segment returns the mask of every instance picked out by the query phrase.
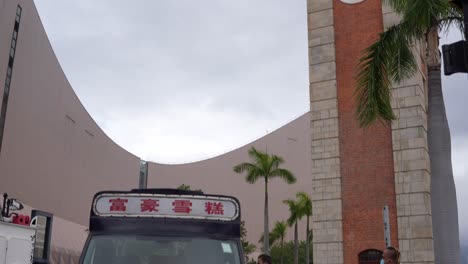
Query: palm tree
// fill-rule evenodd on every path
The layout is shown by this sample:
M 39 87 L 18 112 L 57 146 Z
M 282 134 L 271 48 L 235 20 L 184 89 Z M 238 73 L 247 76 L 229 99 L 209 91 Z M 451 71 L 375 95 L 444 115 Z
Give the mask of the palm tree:
M 192 191 L 196 191 L 203 192 L 201 191 L 203 190 L 199 189 L 192 190 L 192 187 L 190 185 L 182 184 L 180 185 L 175 189 L 179 190 Z
M 287 231 L 287 223 L 284 221 L 276 221 L 274 227 L 272 231 L 269 235 L 269 243 L 270 245 L 274 245 L 275 243 L 279 242 L 280 250 L 280 256 L 281 262 L 279 263 L 283 264 L 284 262 L 284 239 L 286 235 Z M 264 239 L 264 235 L 262 234 L 261 238 L 259 240 L 260 243 L 262 243 Z
M 304 215 L 304 211 L 302 206 L 299 201 L 291 200 L 292 199 L 288 199 L 283 201 L 283 202 L 289 206 L 290 216 L 287 221 L 287 222 L 290 227 L 294 225 L 294 264 L 298 264 L 299 251 L 298 234 L 298 222 Z
M 365 55 L 361 58 L 358 76 L 358 84 L 356 92 L 357 106 L 356 115 L 362 127 L 370 126 L 375 120 L 391 121 L 397 119 L 390 104 L 391 96 L 391 84 L 399 82 L 413 75 L 417 70 L 417 64 L 411 48 L 412 43 L 425 43 L 426 55 L 423 59 L 428 68 L 428 133 L 429 155 L 431 159 L 431 196 L 434 248 L 436 263 L 460 263 L 458 228 L 458 222 L 455 187 L 452 173 L 450 133 L 446 116 L 441 84 L 441 73 L 440 54 L 438 48 L 439 31 L 446 30 L 453 25 L 463 33 L 463 15 L 461 10 L 450 4 L 448 0 L 385 0 L 402 18 L 400 23 L 388 28 L 385 32 L 381 33 L 379 39 L 367 49 Z
M 358 76 L 358 84 L 356 92 L 358 105 L 356 114 L 361 126 L 366 127 L 378 119 L 390 121 L 397 119 L 391 107 L 391 82 L 398 83 L 405 79 L 414 75 L 417 70 L 417 64 L 411 49 L 412 44 L 424 42 L 427 46 L 425 61 L 430 72 L 437 71 L 440 79 L 440 55 L 438 51 L 438 29 L 447 29 L 452 25 L 456 25 L 463 33 L 463 14 L 459 9 L 451 5 L 448 0 L 385 0 L 402 18 L 400 23 L 390 27 L 384 32 L 380 34 L 380 38 L 366 50 L 365 55 L 361 58 Z
M 306 241 L 306 264 L 309 264 L 310 260 L 310 252 L 309 254 L 310 247 L 310 243 L 311 231 L 309 227 L 310 218 L 312 215 L 312 201 L 310 197 L 307 193 L 303 192 L 300 192 L 296 194 L 297 199 L 298 198 L 301 209 L 303 213 L 307 218 L 306 227 L 306 232 L 307 236 Z
M 284 161 L 282 157 L 276 155 L 272 155 L 259 151 L 253 147 L 247 152 L 253 163 L 245 162 L 237 165 L 232 169 L 237 173 L 247 173 L 246 177 L 246 181 L 251 184 L 255 183 L 258 179 L 263 178 L 265 185 L 265 195 L 264 218 L 264 234 L 266 234 L 264 238 L 264 248 L 263 246 L 264 253 L 269 253 L 269 225 L 268 202 L 268 181 L 274 178 L 281 178 L 289 184 L 295 183 L 297 178 L 287 169 L 280 168 L 280 166 Z
M 280 260 L 281 258 L 280 264 L 283 264 L 284 262 L 284 239 L 286 235 L 287 230 L 287 226 L 286 222 L 282 221 L 277 221 L 275 224 L 275 225 L 272 232 L 272 244 L 274 244 L 278 239 L 280 244 L 281 255 Z
M 277 237 L 276 239 L 273 233 L 273 231 L 271 232 L 269 232 L 269 244 L 271 248 L 277 240 Z M 263 244 L 264 242 L 264 233 L 262 232 L 260 237 L 258 241 L 258 243 L 259 243 Z M 263 248 L 262 249 L 263 251 Z
M 190 185 L 182 184 L 178 186 L 177 189 L 180 190 L 191 190 L 191 186 Z

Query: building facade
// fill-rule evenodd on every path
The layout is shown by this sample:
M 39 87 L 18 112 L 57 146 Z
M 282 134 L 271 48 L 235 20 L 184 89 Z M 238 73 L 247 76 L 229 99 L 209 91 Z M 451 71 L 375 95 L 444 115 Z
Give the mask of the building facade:
M 458 263 L 460 254 L 455 189 L 450 166 L 444 163 L 444 174 L 431 174 L 431 167 L 436 168 L 439 161 L 430 159 L 428 137 L 428 114 L 435 114 L 429 112 L 428 99 L 430 95 L 427 84 L 428 74 L 423 59 L 425 55 L 425 43 L 415 43 L 413 50 L 418 66 L 415 76 L 392 87 L 392 107 L 398 118 L 393 122 L 379 122 L 366 129 L 360 128 L 355 116 L 356 105 L 354 95 L 356 84 L 356 69 L 365 49 L 375 41 L 383 30 L 399 22 L 400 18 L 380 0 L 308 0 L 308 11 L 311 117 L 313 202 L 314 208 L 314 263 L 368 263 L 360 261 L 386 246 L 383 228 L 383 207 L 388 206 L 391 244 L 401 249 L 401 263 Z M 450 139 L 439 145 L 432 143 L 432 147 L 441 147 L 445 152 L 444 158 L 450 163 Z M 444 109 L 439 118 L 446 118 Z M 437 197 L 431 197 L 432 193 L 438 193 Z
M 358 263 L 361 256 L 383 250 L 385 246 L 382 211 L 384 206 L 389 206 L 390 242 L 401 249 L 403 263 L 434 263 L 433 232 L 431 208 L 431 175 L 427 136 L 427 90 L 425 69 L 422 63 L 417 75 L 393 88 L 393 107 L 400 119 L 392 123 L 379 123 L 366 130 L 360 129 L 355 119 L 353 98 L 355 69 L 363 50 L 375 40 L 383 29 L 398 21 L 398 17 L 378 0 L 352 1 L 330 0 L 308 0 L 308 10 L 310 89 L 310 111 L 275 131 L 251 143 L 217 157 L 193 163 L 172 165 L 148 162 L 147 183 L 148 188 L 175 187 L 184 184 L 206 192 L 232 195 L 239 198 L 250 242 L 257 243 L 263 228 L 263 183 L 248 184 L 242 176 L 233 172 L 233 166 L 248 159 L 247 150 L 252 146 L 285 157 L 285 166 L 295 174 L 298 180 L 293 186 L 274 179 L 270 186 L 270 225 L 289 216 L 288 208 L 281 200 L 293 198 L 298 191 L 308 192 L 313 199 L 314 264 Z M 75 262 L 85 240 L 91 201 L 94 194 L 102 190 L 126 190 L 139 187 L 140 158 L 119 147 L 101 130 L 80 102 L 66 78 L 48 40 L 33 0 L 0 0 L 0 91 L 1 99 L 0 132 L 0 192 L 6 192 L 30 207 L 54 213 L 52 263 Z M 305 222 L 300 222 L 300 229 L 304 240 Z M 423 52 L 418 46 L 414 46 L 416 55 Z M 292 231 L 287 238 L 292 239 Z

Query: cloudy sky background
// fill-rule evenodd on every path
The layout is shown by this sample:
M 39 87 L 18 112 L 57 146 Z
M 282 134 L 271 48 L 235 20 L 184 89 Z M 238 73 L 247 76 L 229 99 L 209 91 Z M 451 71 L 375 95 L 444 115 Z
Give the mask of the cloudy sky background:
M 69 80 L 83 104 L 102 129 L 118 144 L 143 159 L 165 163 L 178 163 L 195 161 L 219 155 L 256 139 L 309 111 L 306 0 L 260 0 L 215 0 L 181 0 L 133 1 L 111 0 L 49 1 L 35 0 L 37 7 L 55 52 Z M 452 135 L 453 167 L 457 190 L 460 223 L 468 217 L 468 144 L 468 123 L 466 118 L 468 91 L 468 75 L 457 74 L 443 79 L 446 105 Z M 461 35 L 451 32 L 441 40 L 447 43 L 459 40 Z M 461 224 L 462 237 L 468 238 L 468 226 Z

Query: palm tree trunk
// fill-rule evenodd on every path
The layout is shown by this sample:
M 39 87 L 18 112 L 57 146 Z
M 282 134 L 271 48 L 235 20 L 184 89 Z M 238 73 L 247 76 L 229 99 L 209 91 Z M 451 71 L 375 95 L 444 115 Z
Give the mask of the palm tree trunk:
M 309 264 L 310 261 L 308 260 L 310 259 L 309 254 L 310 245 L 309 232 L 309 216 L 307 215 L 306 232 L 307 232 L 306 235 L 306 264 Z
M 431 196 L 433 231 L 435 262 L 436 264 L 453 263 L 460 263 L 460 253 L 458 215 L 455 186 L 453 176 L 451 160 L 451 145 L 450 132 L 446 115 L 441 83 L 441 73 L 440 66 L 429 66 L 429 108 L 428 133 L 429 151 L 431 162 Z
M 269 254 L 269 224 L 268 205 L 268 179 L 269 178 L 265 177 L 265 197 L 264 216 L 264 253 Z
M 281 255 L 280 260 L 281 258 L 281 263 L 279 264 L 283 264 L 284 262 L 284 237 L 281 237 Z
M 436 264 L 455 263 L 460 263 L 460 255 L 458 215 L 455 185 L 454 183 L 451 160 L 451 143 L 450 132 L 446 115 L 441 82 L 441 72 L 440 55 L 438 47 L 438 32 L 436 26 L 428 32 L 428 55 L 427 59 L 428 71 L 428 141 L 429 153 L 431 164 L 431 204 L 435 261 Z
M 295 224 L 294 243 L 294 264 L 298 264 L 298 255 L 299 250 L 298 241 L 298 224 L 296 220 Z

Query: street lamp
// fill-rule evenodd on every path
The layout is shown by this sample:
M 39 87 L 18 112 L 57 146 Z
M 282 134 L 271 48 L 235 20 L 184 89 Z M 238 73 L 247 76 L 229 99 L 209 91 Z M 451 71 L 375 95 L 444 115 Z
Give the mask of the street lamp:
M 463 10 L 464 16 L 464 20 L 465 40 L 454 43 L 447 45 L 442 45 L 444 67 L 444 71 L 445 75 L 450 75 L 456 73 L 468 73 L 468 17 L 468 0 L 449 0 L 452 4 Z

